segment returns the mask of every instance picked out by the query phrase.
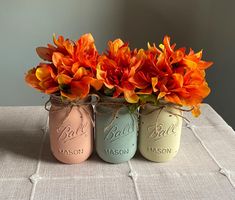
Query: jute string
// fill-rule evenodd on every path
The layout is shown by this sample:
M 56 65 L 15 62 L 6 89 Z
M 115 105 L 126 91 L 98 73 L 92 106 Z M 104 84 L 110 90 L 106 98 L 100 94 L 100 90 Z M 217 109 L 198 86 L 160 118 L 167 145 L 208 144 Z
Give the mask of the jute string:
M 105 107 L 107 107 L 113 110 L 112 112 L 112 116 L 111 120 L 108 125 L 104 127 L 104 132 L 105 132 L 110 129 L 113 125 L 121 110 L 122 109 L 128 109 L 128 104 L 124 102 L 116 102 L 110 101 L 106 100 L 108 101 L 101 101 L 97 103 L 98 106 L 101 105 Z M 132 126 L 133 130 L 134 130 L 137 123 L 134 123 L 137 121 L 137 117 L 138 115 L 136 111 L 132 113 L 132 112 L 129 111 L 129 114 L 131 118 L 132 122 Z M 107 111 L 102 111 L 95 109 L 95 113 L 98 114 L 104 114 L 109 112 Z
M 189 123 L 190 123 L 190 119 L 189 121 L 187 118 L 180 114 L 175 113 L 167 109 L 168 108 L 170 107 L 175 109 L 179 111 L 186 112 L 190 112 L 195 108 L 193 107 L 192 107 L 188 109 L 184 109 L 176 105 L 168 103 L 164 103 L 166 104 L 162 104 L 158 106 L 157 106 L 151 110 L 147 112 L 143 112 L 138 114 L 141 115 L 148 115 L 154 112 L 159 110 L 159 114 L 164 108 L 165 110 L 165 111 L 172 115 L 177 116 L 182 118 Z M 142 110 L 144 110 L 145 106 L 149 104 L 143 104 L 145 105 L 141 105 Z M 151 105 L 150 103 L 149 105 Z
M 77 107 L 75 108 L 82 117 L 82 114 L 81 109 L 87 114 L 90 120 L 93 127 L 95 126 L 95 123 L 92 116 L 90 110 L 89 112 L 89 108 L 90 104 L 95 106 L 94 112 L 97 114 L 103 114 L 107 112 L 103 111 L 98 111 L 96 108 L 97 105 L 100 105 L 113 109 L 112 113 L 112 117 L 110 122 L 104 129 L 104 131 L 106 131 L 112 127 L 115 120 L 118 116 L 121 109 L 126 108 L 128 109 L 128 105 L 130 105 L 126 102 L 118 102 L 106 100 L 102 100 L 102 99 L 99 95 L 95 94 L 89 94 L 87 98 L 88 99 L 92 99 L 92 97 L 95 97 L 95 101 L 80 100 L 78 101 L 67 101 L 69 100 L 62 101 L 62 100 L 59 96 L 55 96 L 51 95 L 49 100 L 45 103 L 45 110 L 52 112 L 56 112 L 61 110 L 65 108 L 69 108 L 62 123 L 68 118 L 71 111 L 72 111 L 73 107 Z M 137 120 L 138 116 L 144 115 L 148 115 L 156 111 L 160 110 L 159 114 L 163 109 L 167 112 L 175 116 L 181 117 L 182 118 L 189 123 L 191 122 L 187 119 L 187 118 L 180 114 L 174 113 L 166 108 L 170 107 L 183 112 L 190 112 L 194 109 L 192 107 L 188 109 L 184 109 L 176 105 L 168 103 L 162 103 L 149 111 L 140 113 L 136 111 L 132 112 L 129 111 L 130 116 L 132 120 L 133 129 L 135 125 L 135 121 Z M 50 103 L 58 108 L 56 109 L 51 107 L 49 110 L 48 106 L 49 102 Z M 147 103 L 139 106 L 144 110 L 145 106 L 150 105 L 152 105 Z
M 73 108 L 75 108 L 78 113 L 80 114 L 81 118 L 82 121 L 83 119 L 81 110 L 83 110 L 87 115 L 88 116 L 93 127 L 95 126 L 95 121 L 94 123 L 93 117 L 89 109 L 89 106 L 94 104 L 95 105 L 99 100 L 99 96 L 94 94 L 90 94 L 92 95 L 88 95 L 87 99 L 92 99 L 93 96 L 96 97 L 96 101 L 89 101 L 85 100 L 71 101 L 65 100 L 63 101 L 59 96 L 55 96 L 51 95 L 48 101 L 44 104 L 45 110 L 46 110 L 53 113 L 56 112 L 60 111 L 66 108 L 67 110 L 66 114 L 62 122 L 60 123 L 62 124 L 66 121 Z M 52 105 L 54 106 L 49 108 L 48 107 L 49 102 Z M 56 107 L 58 108 L 55 108 Z

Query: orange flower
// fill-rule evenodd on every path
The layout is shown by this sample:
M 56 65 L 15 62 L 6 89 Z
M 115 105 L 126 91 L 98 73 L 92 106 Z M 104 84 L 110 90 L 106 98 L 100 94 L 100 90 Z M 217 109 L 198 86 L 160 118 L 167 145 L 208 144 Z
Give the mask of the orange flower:
M 124 43 L 121 39 L 117 39 L 114 41 L 109 41 L 108 46 L 109 47 L 108 51 L 99 58 L 99 61 L 97 67 L 97 77 L 98 79 L 103 81 L 105 86 L 110 90 L 114 90 L 113 95 L 113 97 L 118 97 L 122 95 L 123 94 L 125 99 L 130 103 L 137 103 L 139 99 L 139 98 L 135 93 L 135 86 L 129 81 L 131 68 L 132 68 L 135 63 L 135 58 L 131 55 L 133 54 L 130 49 L 128 45 Z
M 57 80 L 60 87 L 60 92 L 62 97 L 63 96 L 71 100 L 82 99 L 86 97 L 89 94 L 90 90 L 90 86 L 92 86 L 97 90 L 99 90 L 102 86 L 102 81 L 100 81 L 92 77 L 92 73 L 88 70 L 85 70 L 85 69 L 81 67 L 72 77 L 66 74 L 61 73 L 61 74 L 58 75 Z
M 153 91 L 152 83 L 153 85 L 158 81 L 157 77 L 160 72 L 156 66 L 157 56 L 159 54 L 159 50 L 155 47 L 155 44 L 152 48 L 148 43 L 148 49 L 149 50 L 145 51 L 141 48 L 136 54 L 135 52 L 136 62 L 137 64 L 133 67 L 131 69 L 131 73 L 130 82 L 135 85 L 137 89 L 138 89 L 136 93 L 139 94 L 151 94 Z
M 124 96 L 127 102 L 132 103 L 138 103 L 140 98 L 144 103 L 150 101 L 154 103 L 158 100 L 162 100 L 183 106 L 194 106 L 193 114 L 197 117 L 200 113 L 199 105 L 210 92 L 208 85 L 205 78 L 205 70 L 214 63 L 208 62 L 202 60 L 202 51 L 195 53 L 191 48 L 187 55 L 185 48 L 175 49 L 175 44 L 171 45 L 169 36 L 164 36 L 163 43 L 159 45 L 160 49 L 149 45 L 146 51 L 142 49 L 131 51 L 127 43 L 125 43 L 120 39 L 109 41 L 107 52 L 99 56 L 94 43 L 94 40 L 91 34 L 85 34 L 78 40 L 74 42 L 61 36 L 57 37 L 53 36 L 54 45 L 48 44 L 48 47 L 41 47 L 37 48 L 38 55 L 50 63 L 40 63 L 37 67 L 30 70 L 26 75 L 25 80 L 33 87 L 45 93 L 49 94 L 56 93 L 71 100 L 81 99 L 86 97 L 91 91 L 91 86 L 96 90 L 100 90 L 104 83 L 103 91 L 105 95 L 111 95 L 116 98 Z
M 201 60 L 202 56 L 202 50 L 197 53 L 195 53 L 191 48 L 188 56 L 185 52 L 186 49 L 184 47 L 176 50 L 174 50 L 176 44 L 170 45 L 170 39 L 168 36 L 164 36 L 163 44 L 158 45 L 160 46 L 162 52 L 160 54 L 158 58 L 158 68 L 170 74 L 174 72 L 180 73 L 183 74 L 185 70 L 193 70 L 195 69 L 204 70 L 211 66 L 214 62 L 208 62 Z
M 57 67 L 60 72 L 65 70 L 67 71 L 71 71 L 77 70 L 80 66 L 94 69 L 95 70 L 97 64 L 98 54 L 94 42 L 94 40 L 91 34 L 84 34 L 86 35 L 82 35 L 80 39 L 75 42 L 72 41 L 68 39 L 64 40 L 63 36 L 59 36 L 57 40 L 54 34 L 53 39 L 55 46 L 48 44 L 48 47 L 38 47 L 36 50 L 40 58 L 41 58 L 47 61 L 52 61 L 55 66 Z
M 170 46 L 170 37 L 165 36 L 163 43 L 160 47 L 162 49 L 162 53 L 159 55 L 157 63 L 157 68 L 164 73 L 162 77 L 159 73 L 158 79 L 158 83 L 152 86 L 156 88 L 158 99 L 164 98 L 165 101 L 185 106 L 194 106 L 193 114 L 196 116 L 200 115 L 199 105 L 205 97 L 209 96 L 210 90 L 205 79 L 205 69 L 212 65 L 212 62 L 206 62 L 201 59 L 202 55 L 202 51 L 195 54 L 191 49 L 188 55 L 185 54 L 185 48 L 181 48 L 174 51 L 175 45 Z
M 96 79 L 96 68 L 98 56 L 98 53 L 95 46 L 93 38 L 91 34 L 84 34 L 78 41 L 74 42 L 68 39 L 64 40 L 63 36 L 59 36 L 57 40 L 54 34 L 53 39 L 55 46 L 48 44 L 48 47 L 41 47 L 37 48 L 37 52 L 40 57 L 45 60 L 51 62 L 50 66 L 53 66 L 53 75 L 52 79 L 57 85 L 60 91 L 60 95 L 69 99 L 69 100 L 73 100 L 85 98 L 90 92 L 90 85 L 98 91 L 102 86 L 102 81 Z M 37 82 L 38 78 L 36 75 L 37 71 L 33 70 L 26 75 L 26 80 L 30 85 L 44 92 L 48 91 L 38 86 Z M 46 71 L 45 70 L 41 72 L 42 76 L 47 76 Z
M 164 98 L 165 101 L 173 103 L 180 105 L 189 106 L 193 106 L 198 107 L 198 106 L 202 101 L 210 92 L 208 85 L 204 79 L 203 75 L 201 74 L 202 72 L 198 70 L 193 70 L 195 71 L 188 71 L 184 76 L 180 74 L 176 73 L 175 73 L 167 80 L 166 84 L 160 84 L 160 91 L 158 95 L 158 98 Z
M 34 88 L 39 90 L 47 94 L 51 94 L 57 92 L 59 89 L 58 84 L 55 80 L 56 75 L 54 74 L 55 69 L 53 65 L 42 63 L 40 63 L 37 67 L 30 70 L 28 72 L 25 77 L 25 81 L 31 86 Z

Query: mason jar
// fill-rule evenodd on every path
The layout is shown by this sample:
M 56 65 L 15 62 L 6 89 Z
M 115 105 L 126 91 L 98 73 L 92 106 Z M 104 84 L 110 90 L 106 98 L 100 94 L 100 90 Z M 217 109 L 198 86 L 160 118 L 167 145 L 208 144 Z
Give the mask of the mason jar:
M 100 158 L 105 161 L 111 163 L 121 163 L 130 160 L 135 154 L 137 147 L 137 136 L 138 120 L 138 116 L 136 112 L 132 113 L 124 103 L 126 101 L 122 98 L 118 98 L 104 97 L 101 102 L 96 105 L 96 118 L 95 133 L 96 151 Z
M 64 163 L 71 164 L 80 163 L 86 160 L 91 154 L 93 150 L 93 109 L 91 105 L 87 105 L 83 104 L 88 100 L 82 100 L 72 103 L 68 101 L 62 101 L 59 96 L 51 96 L 51 107 L 49 113 L 49 128 L 50 142 L 51 150 L 56 159 Z
M 174 106 L 168 105 L 156 107 L 148 103 L 145 107 L 140 109 L 139 135 L 139 149 L 142 156 L 151 161 L 158 162 L 165 162 L 171 160 L 177 153 L 179 151 L 181 135 L 182 125 L 182 111 Z

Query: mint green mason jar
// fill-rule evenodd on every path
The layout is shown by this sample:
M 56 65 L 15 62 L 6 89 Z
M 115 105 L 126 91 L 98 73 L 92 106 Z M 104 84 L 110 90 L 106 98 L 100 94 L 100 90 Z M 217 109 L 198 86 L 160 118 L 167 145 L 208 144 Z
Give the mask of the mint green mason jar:
M 101 102 L 96 105 L 96 116 L 95 135 L 96 151 L 100 158 L 105 161 L 111 163 L 121 163 L 130 160 L 134 156 L 137 149 L 137 137 L 138 121 L 138 117 L 137 113 L 131 113 L 126 105 L 122 104 L 126 101 L 122 98 L 117 98 L 105 97 Z

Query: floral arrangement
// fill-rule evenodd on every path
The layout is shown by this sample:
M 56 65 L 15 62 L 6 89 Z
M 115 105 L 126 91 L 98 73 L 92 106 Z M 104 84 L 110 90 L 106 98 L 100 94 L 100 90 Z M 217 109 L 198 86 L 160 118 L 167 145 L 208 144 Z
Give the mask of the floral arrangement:
M 128 103 L 138 106 L 147 103 L 157 104 L 161 101 L 176 104 L 180 106 L 188 106 L 193 107 L 192 114 L 197 117 L 200 113 L 199 106 L 203 99 L 209 95 L 210 90 L 205 78 L 205 70 L 214 63 L 208 62 L 202 60 L 202 51 L 195 53 L 191 48 L 187 54 L 185 47 L 176 49 L 176 44 L 170 44 L 170 38 L 165 36 L 158 49 L 155 44 L 151 45 L 148 43 L 148 50 L 140 49 L 131 50 L 128 44 L 119 39 L 108 42 L 108 50 L 99 55 L 96 49 L 93 38 L 91 34 L 85 34 L 75 42 L 60 36 L 57 38 L 53 35 L 54 46 L 48 43 L 48 47 L 40 47 L 36 49 L 37 53 L 45 62 L 39 63 L 38 67 L 30 69 L 25 77 L 26 82 L 31 86 L 47 94 L 55 94 L 72 101 L 85 98 L 89 94 L 95 93 L 116 98 L 124 97 Z
M 96 78 L 96 67 L 98 60 L 98 53 L 95 46 L 93 38 L 91 34 L 84 34 L 80 39 L 75 42 L 68 39 L 64 40 L 63 36 L 59 36 L 57 40 L 54 34 L 53 39 L 55 46 L 48 44 L 48 47 L 40 47 L 36 49 L 39 57 L 48 62 L 39 63 L 37 67 L 32 69 L 28 71 L 25 78 L 26 82 L 30 84 L 33 87 L 47 94 L 56 94 L 66 98 L 70 100 L 83 99 L 89 94 L 90 90 L 90 86 L 97 90 L 101 88 L 103 83 Z

